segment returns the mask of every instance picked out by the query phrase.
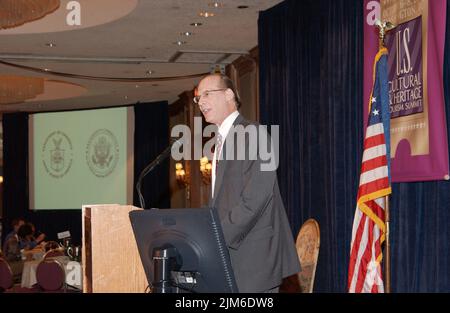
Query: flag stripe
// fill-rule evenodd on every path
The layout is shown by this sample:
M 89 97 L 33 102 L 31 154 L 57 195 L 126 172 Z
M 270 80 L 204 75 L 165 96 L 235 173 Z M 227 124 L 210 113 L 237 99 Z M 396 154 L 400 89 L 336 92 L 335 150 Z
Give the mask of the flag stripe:
M 365 150 L 363 154 L 363 158 L 362 162 L 368 161 L 368 160 L 379 157 L 379 156 L 386 155 L 386 145 L 382 144 L 384 145 L 379 145 Z
M 366 243 L 366 238 L 365 234 L 367 229 L 366 227 L 367 221 L 367 216 L 362 215 L 359 225 L 357 234 L 358 240 L 354 244 L 352 248 L 352 260 L 354 260 L 352 267 L 353 273 L 352 271 L 351 289 L 354 293 L 359 275 L 355 274 L 359 272 L 359 269 L 361 265 L 361 247 L 365 247 Z
M 356 233 L 351 237 L 355 240 L 352 241 L 351 248 L 350 264 L 349 269 L 349 277 L 353 277 L 355 266 L 357 259 L 358 248 L 360 244 L 361 239 L 364 225 L 366 216 L 361 213 L 361 211 L 357 210 L 355 218 L 354 226 L 358 226 L 356 228 Z M 353 282 L 349 282 L 349 290 L 352 283 Z
M 382 156 L 375 158 L 372 159 L 365 162 L 363 162 L 361 170 L 361 172 L 364 172 L 369 171 L 378 167 L 385 166 L 387 165 L 387 159 L 385 155 L 382 155 Z
M 384 134 L 380 134 L 378 135 L 369 137 L 365 139 L 364 148 L 366 149 L 370 148 L 383 144 L 385 144 L 385 139 Z
M 378 124 L 371 125 L 367 127 L 366 134 L 365 138 L 367 138 L 381 134 L 384 134 L 384 128 L 382 123 L 376 123 Z
M 387 174 L 388 170 L 387 166 L 382 166 L 362 173 L 360 177 L 360 185 L 364 185 L 383 178 L 387 177 Z
M 384 221 L 385 217 L 385 215 L 384 208 L 379 205 L 378 204 L 376 201 L 372 200 L 373 201 L 368 201 L 365 203 L 370 209 L 373 213 L 374 214 Z
M 367 267 L 370 261 L 371 257 L 371 247 L 370 243 L 372 242 L 373 232 L 372 234 L 373 226 L 373 222 L 369 219 L 367 219 L 366 226 L 366 239 L 365 237 L 366 244 L 360 247 L 361 252 L 362 254 L 360 262 L 359 271 L 358 275 L 359 279 L 357 279 L 357 284 L 355 288 L 355 291 L 359 293 L 362 291 L 362 287 L 364 286 L 365 279 L 366 277 L 365 272 L 367 271 Z
M 360 189 L 360 193 L 358 193 L 358 199 L 362 196 L 364 195 L 373 193 L 380 189 L 385 188 L 389 186 L 389 182 L 388 177 L 383 177 L 385 178 L 382 178 L 360 186 L 359 191 Z

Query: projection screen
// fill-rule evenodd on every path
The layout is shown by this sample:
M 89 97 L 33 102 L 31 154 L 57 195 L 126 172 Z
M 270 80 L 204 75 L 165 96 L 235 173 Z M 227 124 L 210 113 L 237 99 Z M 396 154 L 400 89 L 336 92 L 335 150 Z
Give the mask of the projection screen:
M 74 111 L 30 114 L 29 123 L 29 182 L 30 210 L 81 209 L 82 205 L 89 204 L 132 204 L 133 187 L 134 113 L 133 108 L 125 107 L 116 108 Z

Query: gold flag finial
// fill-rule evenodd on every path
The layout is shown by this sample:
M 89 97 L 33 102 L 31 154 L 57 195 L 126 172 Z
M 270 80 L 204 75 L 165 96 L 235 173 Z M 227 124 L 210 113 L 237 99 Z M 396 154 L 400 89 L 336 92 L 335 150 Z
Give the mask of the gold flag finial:
M 380 48 L 383 47 L 384 47 L 384 42 L 386 34 L 389 31 L 396 27 L 397 26 L 388 21 L 384 21 L 376 20 L 375 23 L 379 30 L 379 42 Z

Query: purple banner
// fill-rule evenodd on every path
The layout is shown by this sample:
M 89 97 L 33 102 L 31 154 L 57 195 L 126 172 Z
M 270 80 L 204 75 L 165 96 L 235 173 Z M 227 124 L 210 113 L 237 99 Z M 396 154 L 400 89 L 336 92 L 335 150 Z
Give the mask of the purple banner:
M 394 31 L 388 33 L 385 42 L 387 48 L 389 52 L 388 61 L 389 99 L 390 105 L 390 112 L 391 118 L 401 117 L 423 112 L 423 95 L 423 77 L 422 54 L 422 17 L 420 16 L 415 19 L 397 26 Z
M 388 35 L 385 42 L 389 52 L 388 65 L 390 106 L 391 112 L 391 174 L 393 182 L 423 181 L 448 179 L 449 168 L 447 130 L 445 112 L 442 69 L 443 69 L 444 44 L 446 20 L 446 0 L 420 0 L 413 2 L 381 1 L 381 15 L 383 20 L 388 20 L 397 25 Z M 373 56 L 378 48 L 377 30 L 369 23 L 371 14 L 376 11 L 375 1 L 365 0 L 365 11 L 366 21 L 365 25 L 364 110 L 366 115 L 372 80 L 373 70 L 368 63 L 373 63 Z M 373 43 L 367 43 L 366 40 L 373 40 Z

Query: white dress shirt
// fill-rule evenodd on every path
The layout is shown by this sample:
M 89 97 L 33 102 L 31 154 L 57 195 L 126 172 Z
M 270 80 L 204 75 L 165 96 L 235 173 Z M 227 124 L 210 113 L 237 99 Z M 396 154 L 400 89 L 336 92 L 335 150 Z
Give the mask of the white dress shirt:
M 222 137 L 222 145 L 220 150 L 222 155 L 223 153 L 223 145 L 225 141 L 226 136 L 228 135 L 229 131 L 237 117 L 239 116 L 239 111 L 235 111 L 229 115 L 222 123 L 219 127 L 218 131 Z M 214 155 L 212 165 L 212 181 L 211 186 L 212 198 L 214 195 L 215 182 L 216 174 L 216 159 L 221 156 L 216 155 L 217 151 L 217 147 L 215 147 Z

